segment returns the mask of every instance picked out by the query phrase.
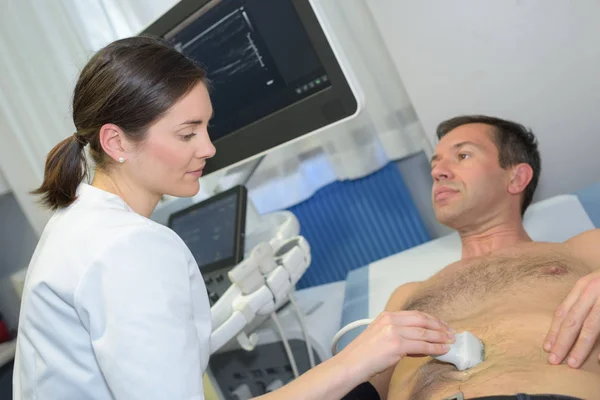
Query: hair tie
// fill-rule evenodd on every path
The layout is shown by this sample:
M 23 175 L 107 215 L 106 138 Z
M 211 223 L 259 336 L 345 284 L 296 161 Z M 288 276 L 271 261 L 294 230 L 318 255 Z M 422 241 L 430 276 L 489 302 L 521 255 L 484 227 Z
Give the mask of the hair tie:
M 86 138 L 80 135 L 76 132 L 73 135 L 73 136 L 77 142 L 79 142 L 80 145 L 84 146 L 88 143 L 87 142 Z

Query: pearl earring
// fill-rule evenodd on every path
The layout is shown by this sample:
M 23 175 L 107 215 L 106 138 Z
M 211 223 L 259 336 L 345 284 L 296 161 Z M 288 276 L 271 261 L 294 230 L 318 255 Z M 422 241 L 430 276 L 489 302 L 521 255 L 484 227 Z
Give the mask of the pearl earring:
M 125 159 L 123 157 L 119 157 L 118 161 L 121 163 L 124 163 Z

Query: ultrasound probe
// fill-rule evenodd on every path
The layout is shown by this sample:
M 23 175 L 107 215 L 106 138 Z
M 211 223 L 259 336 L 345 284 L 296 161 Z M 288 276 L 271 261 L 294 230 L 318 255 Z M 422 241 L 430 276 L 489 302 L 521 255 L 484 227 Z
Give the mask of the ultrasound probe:
M 450 363 L 456 366 L 458 370 L 462 371 L 473 367 L 484 361 L 485 357 L 485 348 L 483 342 L 470 332 L 465 331 L 455 335 L 456 339 L 454 343 L 450 344 L 450 349 L 446 354 L 439 356 L 434 356 L 435 359 L 444 362 Z

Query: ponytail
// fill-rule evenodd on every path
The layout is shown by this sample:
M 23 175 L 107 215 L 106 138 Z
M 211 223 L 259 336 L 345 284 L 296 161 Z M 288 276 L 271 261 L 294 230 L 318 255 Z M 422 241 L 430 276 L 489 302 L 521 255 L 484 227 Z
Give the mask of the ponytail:
M 83 150 L 86 143 L 85 139 L 78 135 L 74 134 L 57 144 L 48 154 L 45 165 L 44 179 L 42 185 L 37 189 L 30 193 L 42 196 L 41 203 L 52 210 L 56 210 L 70 205 L 75 201 L 77 188 L 87 174 L 87 166 Z

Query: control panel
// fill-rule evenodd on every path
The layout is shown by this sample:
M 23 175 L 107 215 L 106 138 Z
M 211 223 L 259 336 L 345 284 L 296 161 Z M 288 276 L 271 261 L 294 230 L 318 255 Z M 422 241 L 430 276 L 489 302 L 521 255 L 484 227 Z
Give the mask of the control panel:
M 212 354 L 209 365 L 213 376 L 221 390 L 225 400 L 246 400 L 272 391 L 290 382 L 294 377 L 291 366 L 283 346 L 282 342 L 259 344 L 254 350 L 249 352 L 241 349 L 220 353 Z M 291 339 L 289 343 L 300 374 L 307 372 L 310 366 L 305 341 L 298 339 Z M 315 363 L 319 365 L 321 361 L 317 353 L 313 351 L 315 358 Z
M 210 304 L 211 308 L 219 299 L 231 285 L 231 283 L 227 274 L 231 269 L 233 267 L 225 267 L 209 272 L 204 272 L 203 274 L 204 282 L 206 286 Z

